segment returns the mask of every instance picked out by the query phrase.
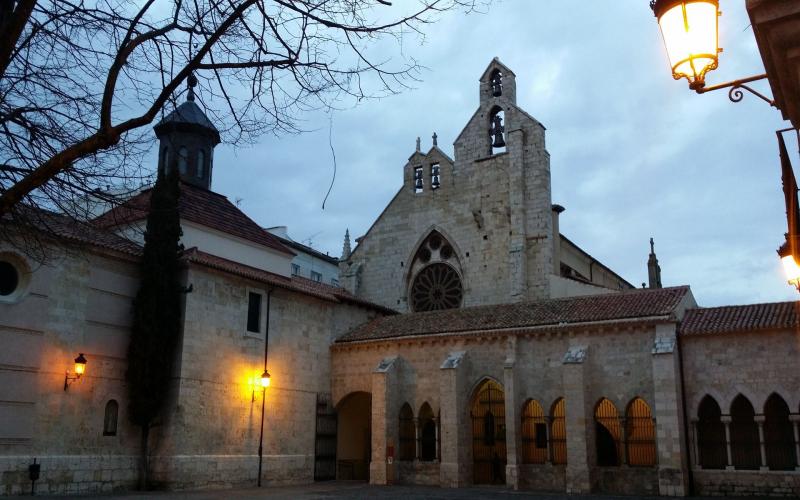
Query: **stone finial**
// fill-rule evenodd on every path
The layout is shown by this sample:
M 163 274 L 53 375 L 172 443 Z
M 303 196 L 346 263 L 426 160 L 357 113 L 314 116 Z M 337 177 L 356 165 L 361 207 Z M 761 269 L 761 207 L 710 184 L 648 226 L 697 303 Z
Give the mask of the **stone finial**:
M 648 267 L 649 288 L 654 289 L 658 289 L 662 288 L 661 275 L 661 269 L 658 263 L 654 248 L 654 241 L 652 237 L 650 239 L 650 252 L 647 265 Z
M 436 147 L 438 146 L 438 137 L 436 132 L 434 132 L 432 136 L 433 146 Z
M 416 142 L 416 152 L 420 152 L 421 150 L 421 141 L 420 137 L 417 137 Z
M 341 259 L 343 262 L 349 259 L 351 252 L 351 244 L 350 242 L 349 227 L 346 231 L 344 238 L 343 249 Z
M 195 101 L 195 95 L 194 88 L 198 83 L 197 77 L 191 72 L 187 79 L 188 91 L 187 97 L 187 101 Z

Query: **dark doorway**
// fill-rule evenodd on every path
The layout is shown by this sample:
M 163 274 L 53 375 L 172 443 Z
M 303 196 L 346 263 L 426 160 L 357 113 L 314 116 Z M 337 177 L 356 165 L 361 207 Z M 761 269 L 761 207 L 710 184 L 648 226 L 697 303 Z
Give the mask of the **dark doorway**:
M 336 459 L 337 443 L 336 439 L 337 427 L 337 416 L 335 410 L 332 405 L 330 395 L 326 394 L 317 394 L 316 411 L 315 459 L 314 476 L 315 481 L 319 481 L 332 480 L 336 479 Z
M 336 478 L 342 480 L 369 480 L 369 466 L 371 458 L 371 394 L 364 392 L 354 392 L 343 398 L 337 407 L 336 460 Z
M 471 410 L 473 446 L 473 471 L 475 484 L 505 484 L 506 450 L 506 439 L 504 393 L 502 386 L 494 381 L 486 380 L 479 386 L 473 399 Z

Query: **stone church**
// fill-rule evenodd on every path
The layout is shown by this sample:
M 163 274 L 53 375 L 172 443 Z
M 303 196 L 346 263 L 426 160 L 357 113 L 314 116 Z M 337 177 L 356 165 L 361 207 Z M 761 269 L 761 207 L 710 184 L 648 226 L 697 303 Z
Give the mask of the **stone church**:
M 178 489 L 252 486 L 260 479 L 266 486 L 332 479 L 360 479 L 376 484 L 420 484 L 458 487 L 476 484 L 535 491 L 671 495 L 741 494 L 800 495 L 800 315 L 794 302 L 699 308 L 688 286 L 661 288 L 661 274 L 651 241 L 648 288 L 639 290 L 559 232 L 560 205 L 553 204 L 544 126 L 517 105 L 515 74 L 495 58 L 479 78 L 477 109 L 455 141 L 453 159 L 439 147 L 436 134 L 427 153 L 418 145 L 402 168 L 402 186 L 365 235 L 344 243 L 337 287 L 299 276 L 291 265 L 303 248 L 284 244 L 212 189 L 213 153 L 220 134 L 191 97 L 154 127 L 159 140 L 159 169 L 177 168 L 182 176 L 180 214 L 183 231 L 183 284 L 193 290 L 183 300 L 183 329 L 168 408 L 152 439 L 152 475 L 160 487 Z M 36 491 L 67 494 L 128 489 L 135 487 L 139 432 L 126 420 L 125 355 L 150 190 L 144 190 L 126 203 L 98 217 L 89 228 L 53 213 L 52 235 L 73 250 L 40 267 L 5 241 L 0 246 L 0 494 L 29 492 L 28 468 L 35 457 L 42 468 Z M 265 391 L 257 381 L 267 365 L 273 381 Z M 75 356 L 86 361 L 82 377 L 72 367 Z M 259 457 L 259 436 L 263 427 L 263 455 Z

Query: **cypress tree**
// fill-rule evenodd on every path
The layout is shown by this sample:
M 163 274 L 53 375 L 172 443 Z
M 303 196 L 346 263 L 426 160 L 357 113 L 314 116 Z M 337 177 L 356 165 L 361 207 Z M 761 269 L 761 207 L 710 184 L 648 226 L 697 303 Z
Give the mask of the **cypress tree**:
M 126 374 L 129 401 L 128 414 L 131 421 L 141 428 L 141 454 L 139 484 L 140 490 L 148 487 L 149 457 L 149 447 L 148 442 L 151 429 L 164 409 L 170 390 L 170 383 L 180 331 L 181 313 L 181 291 L 179 268 L 179 258 L 182 248 L 179 242 L 182 233 L 179 220 L 178 201 L 180 190 L 176 168 L 170 168 L 166 174 L 159 171 L 156 183 L 151 193 L 150 208 L 147 219 L 143 253 L 140 265 L 140 286 L 134 302 L 130 343 L 128 349 L 128 368 Z

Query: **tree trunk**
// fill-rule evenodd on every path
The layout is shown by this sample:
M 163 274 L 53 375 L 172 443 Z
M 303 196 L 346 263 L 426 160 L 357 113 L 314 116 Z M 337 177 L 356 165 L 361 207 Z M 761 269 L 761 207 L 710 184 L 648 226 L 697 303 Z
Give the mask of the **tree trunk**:
M 146 490 L 149 485 L 149 439 L 150 424 L 142 426 L 141 439 L 141 455 L 139 475 L 139 482 L 138 486 L 139 490 Z

